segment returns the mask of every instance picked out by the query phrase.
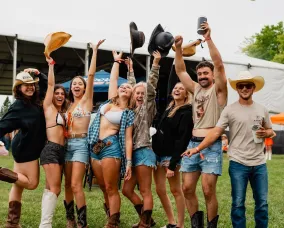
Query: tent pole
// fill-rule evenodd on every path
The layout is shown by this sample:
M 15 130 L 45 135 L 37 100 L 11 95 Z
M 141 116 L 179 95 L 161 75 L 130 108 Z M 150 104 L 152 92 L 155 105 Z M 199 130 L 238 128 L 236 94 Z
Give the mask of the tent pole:
M 16 34 L 14 39 L 13 52 L 13 79 L 12 86 L 14 83 L 16 78 L 17 62 L 17 34 Z M 13 102 L 15 98 L 13 96 L 12 100 Z
M 147 82 L 150 71 L 150 59 L 151 57 L 147 55 L 146 58 L 146 80 Z
M 88 75 L 89 63 L 89 50 L 90 48 L 88 43 L 87 45 L 87 49 L 85 51 L 85 75 Z

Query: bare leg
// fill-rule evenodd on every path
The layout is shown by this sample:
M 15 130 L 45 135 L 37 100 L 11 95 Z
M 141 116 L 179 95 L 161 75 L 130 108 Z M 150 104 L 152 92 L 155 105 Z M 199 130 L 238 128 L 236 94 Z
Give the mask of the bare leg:
M 61 184 L 62 168 L 63 167 L 58 164 L 47 164 L 43 166 L 46 175 L 46 179 L 47 185 L 46 183 L 46 188 L 58 196 L 60 196 L 59 195 L 61 191 Z
M 177 210 L 178 216 L 178 220 L 177 227 L 183 228 L 184 226 L 185 208 L 185 201 L 184 196 L 182 191 L 180 174 L 179 172 L 180 166 L 176 168 L 174 176 L 168 179 L 170 186 L 171 193 L 172 193 L 175 199 Z
M 171 224 L 175 224 L 174 214 L 173 211 L 169 198 L 167 194 L 166 187 L 166 173 L 165 168 L 158 165 L 156 170 L 154 172 L 154 178 L 156 186 L 156 191 L 159 197 L 164 209 L 168 219 L 168 223 Z
M 83 189 L 83 180 L 85 173 L 85 169 L 86 165 L 84 163 L 80 162 L 73 162 L 72 171 L 71 184 L 71 188 L 75 198 L 78 209 L 86 205 L 85 196 Z
M 205 199 L 206 203 L 207 213 L 208 221 L 210 221 L 217 216 L 218 212 L 218 203 L 216 193 L 216 185 L 218 177 L 217 175 L 211 174 L 204 174 L 203 172 L 202 177 L 202 186 Z
M 142 194 L 143 200 L 143 209 L 144 211 L 153 209 L 153 198 L 151 190 L 152 178 L 152 173 L 153 169 L 154 168 L 143 165 L 135 167 L 136 175 L 138 180 L 141 196 Z
M 66 162 L 64 168 L 65 184 L 65 200 L 68 205 L 71 201 L 73 201 L 74 198 L 73 193 L 71 187 L 71 182 L 72 170 L 73 162 Z
M 198 199 L 196 193 L 196 187 L 199 177 L 202 174 L 198 171 L 196 172 L 186 173 L 182 173 L 182 178 L 183 182 L 182 186 L 183 192 L 185 199 L 188 212 L 191 217 L 195 212 L 199 211 L 198 210 Z

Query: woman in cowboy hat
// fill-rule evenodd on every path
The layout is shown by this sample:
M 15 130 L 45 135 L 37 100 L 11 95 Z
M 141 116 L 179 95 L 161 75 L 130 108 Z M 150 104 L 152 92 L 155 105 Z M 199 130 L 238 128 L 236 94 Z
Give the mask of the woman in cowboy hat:
M 0 121 L 0 137 L 4 136 L 5 134 L 13 131 L 19 129 L 19 131 L 13 140 L 12 147 L 12 153 L 14 160 L 14 171 L 0 167 L 0 180 L 11 183 L 14 183 L 10 192 L 9 201 L 8 218 L 5 227 L 8 228 L 20 228 L 19 222 L 21 214 L 21 202 L 23 190 L 26 189 L 32 190 L 37 188 L 39 181 L 39 166 L 38 159 L 45 144 L 46 137 L 44 113 L 40 101 L 39 91 L 35 88 L 38 82 L 43 95 L 46 88 L 46 76 L 39 72 L 38 70 L 29 68 L 18 74 L 13 86 L 13 93 L 15 98 L 15 102 L 11 106 L 7 112 Z M 38 76 L 33 79 L 32 75 Z
M 122 84 L 118 89 L 117 83 L 119 72 L 119 66 L 122 61 L 122 51 L 119 55 L 113 50 L 114 63 L 111 72 L 108 96 L 109 100 L 103 103 L 99 108 L 96 116 L 89 129 L 88 136 L 88 141 L 90 150 L 92 169 L 100 187 L 103 192 L 105 201 L 105 210 L 108 217 L 107 228 L 116 228 L 119 226 L 120 218 L 120 208 L 121 202 L 118 187 L 119 178 L 123 178 L 126 183 L 131 177 L 132 155 L 132 132 L 134 116 L 134 112 L 131 109 L 130 99 L 132 94 L 132 86 L 127 83 Z
M 140 82 L 136 85 L 136 80 L 134 76 L 133 65 L 131 58 L 126 61 L 128 68 L 128 80 L 133 87 L 133 91 L 131 101 L 133 104 L 135 114 L 133 134 L 133 154 L 132 158 L 133 160 L 132 177 L 129 181 L 124 183 L 122 192 L 133 204 L 140 218 L 140 222 L 131 227 L 147 227 L 154 226 L 155 222 L 151 217 L 153 206 L 153 199 L 151 189 L 153 168 L 156 168 L 156 158 L 151 146 L 150 137 L 150 126 L 151 126 L 156 113 L 156 104 L 155 100 L 156 94 L 156 90 L 159 77 L 159 63 L 161 56 L 159 52 L 154 52 L 153 54 L 154 58 L 152 67 L 147 82 Z M 136 194 L 134 190 L 137 183 L 139 184 L 139 189 L 143 200 Z
M 40 228 L 48 227 L 52 227 L 52 219 L 54 211 L 56 206 L 57 200 L 61 190 L 61 186 L 62 172 L 64 161 L 64 149 L 65 139 L 64 135 L 65 121 L 64 117 L 62 116 L 64 112 L 66 112 L 67 107 L 66 92 L 63 86 L 59 85 L 55 85 L 54 70 L 54 65 L 55 63 L 52 58 L 45 58 L 49 66 L 48 79 L 48 87 L 46 95 L 43 104 L 43 106 L 46 122 L 47 143 L 41 153 L 40 158 L 40 163 L 43 167 L 46 177 L 46 186 L 42 198 L 42 212 L 41 219 Z
M 76 208 L 78 220 L 77 223 L 77 227 L 87 227 L 87 210 L 84 191 L 83 190 L 83 180 L 85 173 L 85 168 L 89 161 L 89 153 L 87 145 L 87 135 L 91 112 L 93 108 L 93 83 L 96 70 L 96 66 L 97 52 L 99 47 L 105 40 L 101 40 L 95 45 L 91 44 L 93 51 L 93 53 L 89 70 L 87 83 L 80 75 L 73 78 L 70 84 L 69 94 L 68 98 L 71 103 L 65 115 L 67 128 L 66 133 L 67 143 L 65 155 L 65 164 L 64 168 L 65 182 L 65 199 L 64 203 L 66 211 L 67 227 L 73 228 L 75 226 L 74 207 L 74 203 L 73 199 L 75 196 L 76 204 Z

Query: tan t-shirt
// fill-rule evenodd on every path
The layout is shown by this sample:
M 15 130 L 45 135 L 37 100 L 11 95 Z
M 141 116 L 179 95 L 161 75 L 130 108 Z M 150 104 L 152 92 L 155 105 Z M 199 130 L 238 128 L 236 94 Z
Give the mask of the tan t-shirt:
M 252 128 L 253 125 L 258 124 L 262 126 L 267 129 L 272 127 L 267 109 L 263 106 L 254 102 L 251 106 L 243 106 L 237 101 L 224 109 L 218 122 L 216 126 L 225 129 L 229 126 L 229 146 L 228 151 L 229 159 L 231 160 L 247 166 L 255 166 L 260 165 L 265 163 L 266 161 L 264 154 L 264 142 L 256 144 L 253 139 Z
M 199 84 L 196 83 L 192 106 L 193 106 L 193 111 L 194 129 L 203 129 L 215 127 L 216 123 L 217 123 L 221 113 L 223 109 L 226 104 L 223 106 L 219 106 L 216 92 L 216 88 L 215 84 L 210 88 L 206 90 L 202 88 Z

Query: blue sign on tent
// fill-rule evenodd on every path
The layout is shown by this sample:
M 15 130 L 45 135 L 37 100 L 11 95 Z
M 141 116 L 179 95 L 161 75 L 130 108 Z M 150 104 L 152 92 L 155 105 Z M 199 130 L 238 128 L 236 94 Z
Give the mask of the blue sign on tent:
M 107 72 L 103 70 L 96 72 L 93 84 L 93 88 L 94 92 L 108 92 L 110 77 L 110 73 Z M 71 80 L 61 84 L 67 91 L 69 91 Z M 119 77 L 118 80 L 118 86 L 119 86 L 124 83 L 127 83 L 127 80 L 121 77 Z M 87 76 L 83 76 L 83 77 L 87 82 Z

